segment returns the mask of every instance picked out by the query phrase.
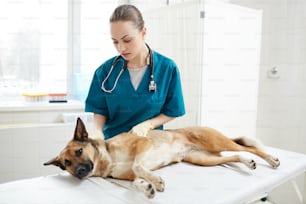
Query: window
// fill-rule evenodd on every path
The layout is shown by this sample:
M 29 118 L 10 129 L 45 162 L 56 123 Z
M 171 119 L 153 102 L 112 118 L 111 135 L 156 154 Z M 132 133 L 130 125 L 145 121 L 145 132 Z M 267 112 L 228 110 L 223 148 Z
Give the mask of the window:
M 116 54 L 110 39 L 108 21 L 110 13 L 117 4 L 117 1 L 111 1 L 93 0 L 89 1 L 65 0 L 30 0 L 24 1 L 2 0 L 0 4 L 0 96 L 5 100 L 15 100 L 20 98 L 22 93 L 27 91 L 50 93 L 67 92 L 75 97 L 76 86 L 83 80 L 77 82 L 76 78 L 82 79 L 83 76 L 92 75 L 94 70 L 104 61 L 110 56 Z
M 82 101 L 84 101 L 87 95 L 90 83 L 95 69 L 99 67 L 105 60 L 117 54 L 117 52 L 112 42 L 110 34 L 109 25 L 109 19 L 112 12 L 118 4 L 117 5 L 117 1 L 111 0 L 93 0 L 82 2 L 81 6 L 80 25 L 80 49 L 76 48 L 75 52 L 80 51 L 78 59 L 77 54 L 74 60 L 76 64 L 73 68 L 74 70 L 73 80 L 70 80 L 75 83 L 71 85 L 74 89 L 74 93 L 76 94 L 76 98 Z M 78 61 L 79 59 L 80 66 L 78 66 Z M 78 18 L 76 15 L 74 18 Z
M 1 96 L 12 97 L 20 96 L 22 92 L 29 90 L 62 91 L 66 91 L 66 82 L 65 84 L 67 61 L 67 28 L 68 0 L 56 1 L 39 1 L 35 0 L 19 1 L 11 1 L 7 0 L 0 3 L 0 25 L 1 29 L 0 34 L 0 88 Z

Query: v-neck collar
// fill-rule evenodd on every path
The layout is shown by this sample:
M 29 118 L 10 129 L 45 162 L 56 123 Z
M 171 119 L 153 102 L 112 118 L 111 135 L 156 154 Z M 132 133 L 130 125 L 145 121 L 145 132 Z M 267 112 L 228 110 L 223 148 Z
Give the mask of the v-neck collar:
M 149 85 L 149 81 L 148 66 L 147 66 L 144 74 L 137 88 L 138 89 L 135 89 L 132 83 L 129 71 L 127 68 L 125 71 L 126 76 L 127 75 L 129 83 L 128 81 L 128 85 L 130 90 L 131 88 L 135 94 L 140 94 L 145 93 L 147 88 L 148 88 L 147 86 Z

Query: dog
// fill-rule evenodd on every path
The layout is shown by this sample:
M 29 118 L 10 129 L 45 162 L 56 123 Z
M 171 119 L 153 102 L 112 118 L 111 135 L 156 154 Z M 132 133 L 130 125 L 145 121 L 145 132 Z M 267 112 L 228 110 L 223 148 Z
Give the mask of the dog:
M 223 164 L 230 162 L 240 162 L 252 169 L 256 169 L 256 163 L 251 159 L 244 158 L 238 155 L 230 156 L 221 156 L 221 151 L 244 151 L 252 153 L 262 158 L 275 169 L 280 165 L 279 159 L 266 153 L 258 147 L 257 141 L 242 137 L 234 139 L 230 139 L 214 129 L 206 127 L 192 127 L 169 130 L 151 130 L 145 138 L 131 133 L 123 133 L 107 140 L 105 140 L 101 137 L 90 138 L 82 120 L 78 117 L 73 138 L 61 152 L 59 155 L 44 164 L 45 165 L 55 165 L 68 172 L 72 175 L 80 179 L 92 176 L 102 177 L 104 178 L 109 177 L 133 181 L 133 186 L 144 194 L 148 198 L 153 198 L 157 191 L 163 192 L 165 188 L 165 181 L 153 171 L 173 163 L 182 162 L 186 162 L 197 165 L 206 166 L 213 166 Z

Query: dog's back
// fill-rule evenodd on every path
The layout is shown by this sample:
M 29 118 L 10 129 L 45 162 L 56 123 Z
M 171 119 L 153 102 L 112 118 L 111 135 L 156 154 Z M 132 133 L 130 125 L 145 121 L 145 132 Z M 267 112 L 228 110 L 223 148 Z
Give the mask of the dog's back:
M 188 151 L 200 150 L 209 152 L 209 153 L 218 155 L 221 151 L 248 151 L 256 154 L 262 157 L 266 157 L 267 155 L 261 153 L 259 149 L 256 141 L 249 138 L 242 137 L 231 139 L 225 136 L 220 132 L 212 128 L 206 127 L 187 127 L 185 128 L 166 130 L 153 130 L 149 131 L 147 137 L 142 137 L 128 133 L 121 134 L 106 141 L 108 145 L 108 152 L 112 155 L 113 159 L 119 162 L 127 161 L 131 161 L 135 159 L 134 156 L 142 154 L 144 151 L 148 155 L 150 154 L 155 156 L 163 156 L 163 158 L 170 157 L 174 160 L 180 161 L 180 158 L 187 154 Z M 175 154 L 179 156 L 171 156 Z

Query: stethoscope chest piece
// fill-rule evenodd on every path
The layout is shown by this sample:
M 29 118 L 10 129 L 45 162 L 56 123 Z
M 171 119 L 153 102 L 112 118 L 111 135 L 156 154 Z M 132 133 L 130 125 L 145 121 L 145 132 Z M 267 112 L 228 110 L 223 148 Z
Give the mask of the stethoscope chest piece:
M 156 92 L 156 84 L 154 80 L 154 73 L 152 72 L 152 68 L 151 69 L 150 79 L 149 86 L 149 92 Z M 150 65 L 152 66 L 152 64 Z
M 150 80 L 149 87 L 149 91 L 152 92 L 156 92 L 156 84 L 154 80 Z

